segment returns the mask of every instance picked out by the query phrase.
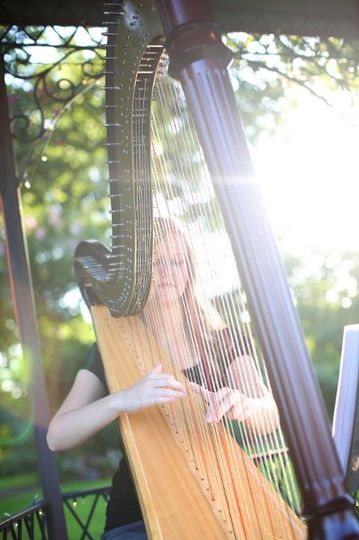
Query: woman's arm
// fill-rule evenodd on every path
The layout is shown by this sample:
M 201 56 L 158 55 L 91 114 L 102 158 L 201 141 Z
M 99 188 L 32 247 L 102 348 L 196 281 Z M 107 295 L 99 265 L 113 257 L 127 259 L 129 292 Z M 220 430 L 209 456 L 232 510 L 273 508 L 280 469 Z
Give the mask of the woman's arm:
M 96 375 L 85 369 L 81 369 L 78 373 L 69 394 L 60 408 L 51 421 L 47 435 L 47 441 L 50 449 L 56 451 L 69 449 L 82 443 L 92 435 L 112 422 L 119 414 L 132 412 L 156 404 L 173 401 L 186 395 L 183 385 L 176 380 L 170 375 L 162 373 L 162 368 L 160 364 L 149 374 L 131 387 L 103 397 L 106 389 Z
M 231 420 L 237 420 L 244 423 L 247 429 L 253 433 L 259 435 L 264 435 L 275 431 L 279 426 L 279 416 L 277 407 L 273 398 L 263 382 L 253 363 L 252 357 L 245 355 L 239 357 L 228 366 L 226 377 L 228 386 L 222 388 L 215 392 L 210 392 L 204 388 L 193 383 L 189 383 L 192 390 L 202 395 L 207 404 L 206 420 L 209 422 L 219 422 L 224 415 Z
M 227 379 L 230 387 L 239 390 L 243 396 L 242 400 L 238 401 L 237 406 L 238 412 L 243 416 L 243 409 L 245 417 L 243 421 L 247 428 L 252 432 L 256 434 L 263 435 L 273 432 L 280 427 L 279 414 L 276 404 L 271 394 L 265 385 L 262 378 L 255 365 L 252 357 L 248 355 L 243 355 L 238 357 L 230 365 L 227 370 Z M 243 400 L 243 406 L 239 403 Z M 235 413 L 234 409 L 231 413 Z

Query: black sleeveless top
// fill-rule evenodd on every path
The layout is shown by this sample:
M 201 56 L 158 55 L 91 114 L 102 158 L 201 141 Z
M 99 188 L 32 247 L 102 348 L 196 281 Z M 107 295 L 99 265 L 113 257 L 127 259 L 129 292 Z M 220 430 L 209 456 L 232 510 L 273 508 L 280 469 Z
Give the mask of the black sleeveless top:
M 124 458 L 120 460 L 119 466 L 113 477 L 110 492 L 109 500 L 107 505 L 106 516 L 105 531 L 113 529 L 122 525 L 141 520 L 142 515 L 134 483 L 122 445 L 121 439 L 120 444 Z M 100 353 L 95 343 L 88 352 L 81 367 L 95 374 L 103 384 L 108 392 L 108 389 L 105 377 L 104 369 Z M 188 380 L 199 384 L 203 384 L 203 377 L 199 365 L 195 366 L 183 371 Z

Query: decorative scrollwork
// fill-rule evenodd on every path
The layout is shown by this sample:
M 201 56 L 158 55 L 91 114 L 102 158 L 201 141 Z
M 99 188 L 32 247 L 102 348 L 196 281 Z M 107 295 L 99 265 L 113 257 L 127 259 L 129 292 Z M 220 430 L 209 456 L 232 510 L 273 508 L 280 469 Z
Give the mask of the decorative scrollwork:
M 70 27 L 56 27 L 52 26 L 32 27 L 21 27 L 13 25 L 6 27 L 0 27 L 0 51 L 4 59 L 5 77 L 8 88 L 8 95 L 12 136 L 22 147 L 26 146 L 26 160 L 22 155 L 21 168 L 18 172 L 18 181 L 23 181 L 31 164 L 40 160 L 49 137 L 63 112 L 81 94 L 88 91 L 100 82 L 103 73 L 102 28 Z

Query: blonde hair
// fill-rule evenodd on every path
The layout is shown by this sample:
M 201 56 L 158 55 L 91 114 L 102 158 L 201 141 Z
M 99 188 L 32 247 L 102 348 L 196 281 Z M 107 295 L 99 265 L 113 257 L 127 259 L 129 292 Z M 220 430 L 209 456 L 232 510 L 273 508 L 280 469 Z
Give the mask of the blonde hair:
M 182 304 L 185 311 L 190 311 L 189 315 L 193 318 L 194 314 L 201 320 L 204 325 L 204 330 L 211 332 L 223 329 L 225 325 L 216 309 L 211 305 L 212 304 L 199 293 L 197 283 L 197 266 L 194 253 L 190 244 L 188 233 L 184 225 L 179 219 L 156 217 L 154 221 L 154 246 L 172 234 L 176 235 L 180 240 L 185 252 L 185 258 L 189 280 L 183 295 Z

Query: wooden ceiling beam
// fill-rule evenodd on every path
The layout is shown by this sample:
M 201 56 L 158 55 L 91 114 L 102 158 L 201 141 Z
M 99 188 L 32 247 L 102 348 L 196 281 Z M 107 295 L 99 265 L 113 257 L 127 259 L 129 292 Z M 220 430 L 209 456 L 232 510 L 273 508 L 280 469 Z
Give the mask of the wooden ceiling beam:
M 209 0 L 214 17 L 223 32 L 234 31 L 241 31 L 251 33 L 274 33 L 293 34 L 309 36 L 341 36 L 347 38 L 359 38 L 359 0 Z M 10 1 L 0 0 L 0 24 L 7 25 L 14 24 L 22 26 L 30 25 L 89 26 L 102 26 L 104 21 L 103 8 L 103 0 L 16 0 Z

